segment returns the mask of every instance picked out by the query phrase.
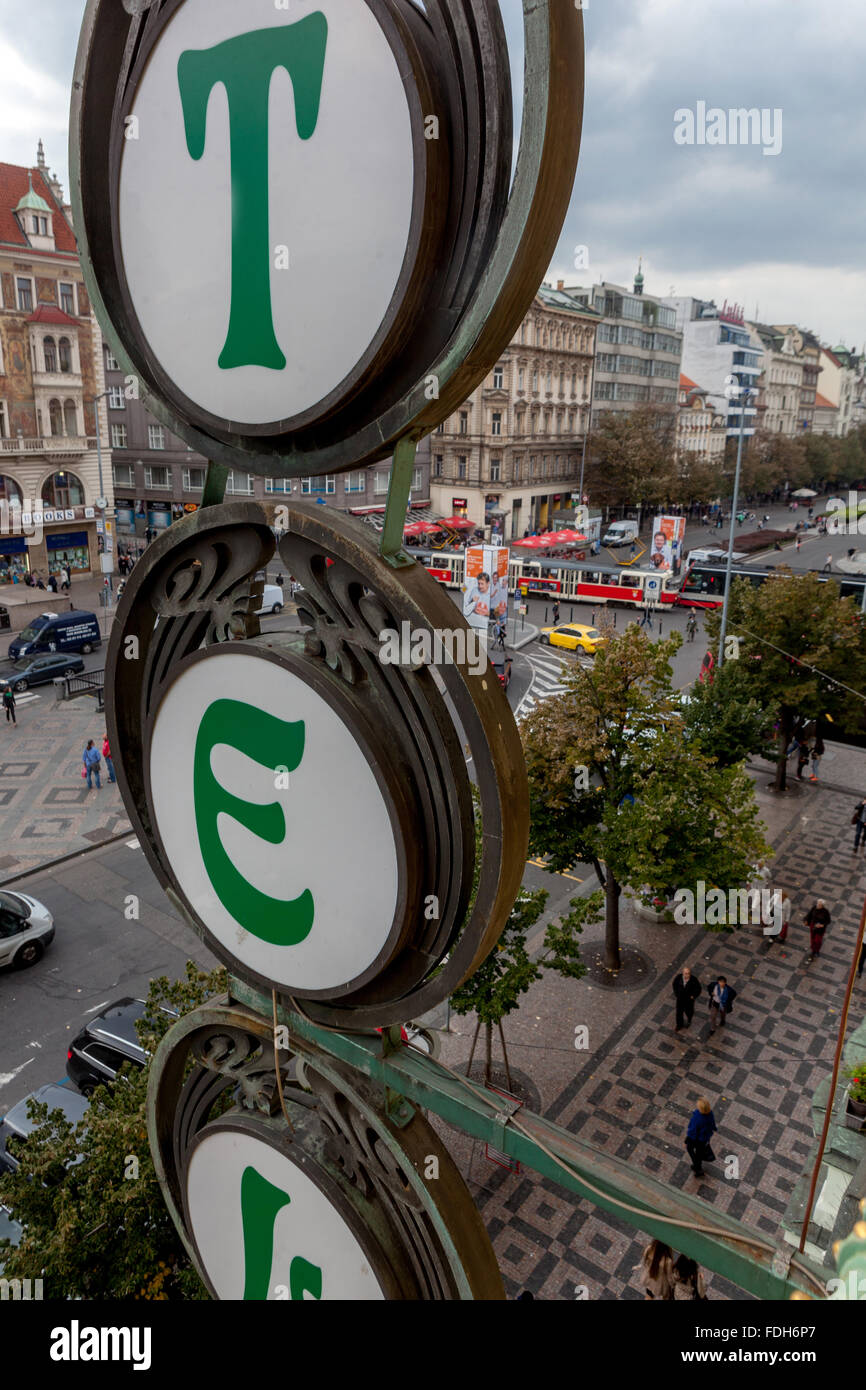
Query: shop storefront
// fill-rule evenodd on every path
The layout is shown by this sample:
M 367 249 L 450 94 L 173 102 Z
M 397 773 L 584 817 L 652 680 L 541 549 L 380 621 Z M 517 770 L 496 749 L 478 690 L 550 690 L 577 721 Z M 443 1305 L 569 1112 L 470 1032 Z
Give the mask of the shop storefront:
M 48 568 L 50 573 L 55 573 L 64 567 L 68 569 L 71 575 L 89 573 L 91 569 L 90 537 L 86 531 L 71 531 L 45 535 L 45 542 L 48 555 Z
M 10 583 L 21 582 L 25 574 L 29 572 L 30 564 L 25 537 L 4 536 L 0 540 L 0 583 Z
M 88 505 L 62 508 L 46 508 L 39 512 L 14 511 L 10 519 L 13 534 L 0 536 L 0 584 L 19 583 L 29 574 L 46 579 L 65 565 L 72 575 L 87 574 L 99 569 L 96 509 Z

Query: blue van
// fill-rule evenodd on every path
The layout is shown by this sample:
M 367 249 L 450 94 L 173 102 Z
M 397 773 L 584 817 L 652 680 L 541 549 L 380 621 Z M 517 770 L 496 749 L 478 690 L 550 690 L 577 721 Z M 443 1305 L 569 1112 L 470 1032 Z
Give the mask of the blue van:
M 83 610 L 71 610 L 61 614 L 46 612 L 36 618 L 10 643 L 8 655 L 13 661 L 23 657 L 45 653 L 75 651 L 87 654 L 102 645 L 97 617 L 94 613 Z

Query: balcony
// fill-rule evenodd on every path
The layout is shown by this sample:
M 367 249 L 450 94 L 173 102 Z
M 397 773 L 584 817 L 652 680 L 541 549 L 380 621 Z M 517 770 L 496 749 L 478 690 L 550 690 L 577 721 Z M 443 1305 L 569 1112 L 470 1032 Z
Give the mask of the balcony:
M 54 394 L 63 395 L 72 392 L 80 392 L 83 388 L 83 379 L 80 372 L 59 370 L 48 372 L 33 371 L 32 375 L 34 388 L 50 391 Z
M 77 456 L 89 451 L 95 451 L 97 447 L 96 437 L 82 436 L 65 436 L 61 435 L 42 437 L 24 437 L 20 435 L 14 438 L 0 438 L 0 454 L 9 455 L 33 455 L 46 454 L 54 457 Z

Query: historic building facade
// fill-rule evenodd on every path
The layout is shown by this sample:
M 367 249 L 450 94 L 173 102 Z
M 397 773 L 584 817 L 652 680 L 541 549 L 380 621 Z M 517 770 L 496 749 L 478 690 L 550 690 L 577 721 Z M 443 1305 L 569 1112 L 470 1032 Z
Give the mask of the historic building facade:
M 40 147 L 38 163 L 31 169 L 0 163 L 0 512 L 0 582 L 16 581 L 28 571 L 44 574 L 66 565 L 74 575 L 100 570 L 99 553 L 111 540 L 112 498 L 100 333 L 83 283 L 75 240 L 58 182 L 48 173 Z
M 556 513 L 570 508 L 577 495 L 591 410 L 593 366 L 599 315 L 572 297 L 559 281 L 557 288 L 542 286 L 514 338 L 481 386 L 431 435 L 431 501 L 436 515 L 463 515 L 481 529 L 506 541 L 550 525 Z
M 691 460 L 721 465 L 724 459 L 727 430 L 727 411 L 716 404 L 710 392 L 700 386 L 682 373 L 679 380 L 679 388 L 676 445 L 678 459 L 685 465 Z

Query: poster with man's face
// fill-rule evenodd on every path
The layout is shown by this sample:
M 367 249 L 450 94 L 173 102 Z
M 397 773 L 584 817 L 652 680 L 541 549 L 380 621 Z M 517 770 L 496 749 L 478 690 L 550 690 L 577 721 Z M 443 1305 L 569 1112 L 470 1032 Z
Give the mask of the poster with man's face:
M 464 600 L 463 605 L 464 617 L 471 626 L 486 630 L 490 621 L 494 621 L 506 614 L 508 601 L 507 586 L 508 550 L 502 547 L 474 546 L 466 549 Z
M 649 558 L 649 568 L 669 573 L 677 569 L 680 561 L 685 528 L 685 518 L 676 516 L 660 516 L 655 518 Z

